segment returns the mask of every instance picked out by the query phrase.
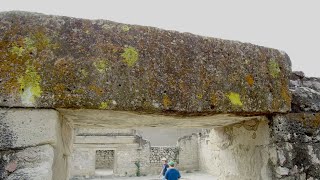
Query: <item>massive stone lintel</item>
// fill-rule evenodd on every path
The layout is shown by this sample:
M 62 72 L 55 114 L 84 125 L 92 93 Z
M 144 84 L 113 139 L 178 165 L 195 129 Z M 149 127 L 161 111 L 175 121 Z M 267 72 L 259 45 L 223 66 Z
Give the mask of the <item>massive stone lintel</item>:
M 90 20 L 23 12 L 2 12 L 0 18 L 0 106 L 15 107 L 70 108 L 105 109 L 148 112 L 205 113 L 227 113 L 260 114 L 279 112 L 286 112 L 290 110 L 291 98 L 288 88 L 288 77 L 291 71 L 291 64 L 288 56 L 280 51 L 251 44 L 194 35 L 189 33 L 182 33 L 135 25 L 122 24 L 104 20 Z

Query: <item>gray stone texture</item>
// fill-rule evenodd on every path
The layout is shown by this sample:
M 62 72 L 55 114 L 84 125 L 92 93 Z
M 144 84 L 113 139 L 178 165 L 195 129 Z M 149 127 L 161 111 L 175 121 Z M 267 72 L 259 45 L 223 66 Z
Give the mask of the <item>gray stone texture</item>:
M 39 146 L 27 148 L 22 150 L 0 151 L 0 179 L 13 180 L 21 179 L 44 180 L 52 180 L 52 167 L 54 159 L 54 150 L 52 146 L 48 145 L 42 145 L 44 146 Z
M 293 72 L 290 78 L 290 89 L 292 93 L 292 112 L 320 112 L 320 78 L 314 78 L 306 77 L 300 72 Z
M 290 89 L 292 92 L 292 112 L 284 115 L 277 115 L 273 117 L 270 125 L 271 135 L 271 139 L 270 143 L 274 143 L 277 154 L 277 161 L 273 163 L 274 179 L 320 179 L 320 112 L 319 114 L 320 106 L 320 78 L 313 78 L 305 77 L 304 72 L 293 72 L 290 78 Z
M 200 142 L 199 135 L 198 133 L 193 133 L 193 134 L 179 138 L 178 143 L 177 141 L 177 146 L 179 149 L 179 169 L 181 170 L 196 171 L 200 169 L 199 166 L 199 146 Z
M 53 110 L 22 109 L 0 109 L 0 149 L 2 150 L 16 148 L 20 148 L 40 145 L 45 144 L 55 144 L 57 140 L 56 133 L 56 128 L 58 124 L 58 113 Z
M 290 78 L 290 89 L 292 92 L 292 113 L 285 115 L 278 115 L 273 118 L 271 126 L 272 134 L 272 140 L 276 146 L 278 157 L 278 161 L 274 165 L 275 173 L 275 177 L 281 179 L 289 178 L 296 179 L 320 179 L 320 116 L 319 112 L 320 108 L 320 78 L 313 78 L 305 77 L 302 72 L 293 72 Z
M 68 179 L 68 161 L 70 153 L 68 147 L 70 143 L 67 139 L 71 138 L 73 134 L 66 133 L 66 130 L 67 122 L 64 122 L 60 117 L 57 111 L 45 109 L 7 108 L 0 108 L 0 115 L 0 178 L 11 179 L 44 179 L 63 180 Z M 70 128 L 67 131 L 70 132 Z
M 320 179 L 320 113 L 292 113 L 285 115 L 278 115 L 274 117 L 271 126 L 271 142 L 274 142 L 277 153 L 278 160 L 273 165 L 274 174 L 276 178 L 280 179 L 284 179 L 290 177 L 293 179 L 298 179 L 302 176 L 306 176 L 307 178 L 311 178 Z

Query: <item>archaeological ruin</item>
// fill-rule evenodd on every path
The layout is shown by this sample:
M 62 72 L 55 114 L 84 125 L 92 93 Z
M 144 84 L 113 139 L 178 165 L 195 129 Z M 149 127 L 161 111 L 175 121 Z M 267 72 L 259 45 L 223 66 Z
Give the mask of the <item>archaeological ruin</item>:
M 274 49 L 251 44 L 136 25 L 129 25 L 103 20 L 91 20 L 26 12 L 13 11 L 0 13 L 0 179 L 11 180 L 19 179 L 34 180 L 100 179 L 108 176 L 117 177 L 146 177 L 159 174 L 162 156 L 175 162 L 183 174 L 197 172 L 208 174 L 219 180 L 320 180 L 320 79 L 307 77 L 301 72 L 292 72 L 289 56 L 284 52 Z

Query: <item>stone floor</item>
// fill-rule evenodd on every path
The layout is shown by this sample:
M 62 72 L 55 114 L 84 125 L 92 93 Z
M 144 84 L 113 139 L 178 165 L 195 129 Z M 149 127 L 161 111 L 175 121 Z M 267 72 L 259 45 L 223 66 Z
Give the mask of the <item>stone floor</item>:
M 181 173 L 182 178 L 179 180 L 217 180 L 217 178 L 213 176 L 203 173 L 199 172 L 195 172 L 193 173 Z M 92 180 L 106 180 L 110 179 L 115 180 L 150 180 L 160 180 L 159 176 L 155 175 L 151 176 L 135 177 L 112 177 L 112 175 L 107 175 L 109 176 L 105 176 L 100 178 L 89 179 Z
M 97 169 L 95 173 L 96 173 L 96 177 L 92 178 L 79 177 L 75 178 L 70 178 L 73 180 L 161 180 L 161 178 L 157 175 L 152 175 L 137 177 L 114 177 L 113 174 L 113 170 L 99 169 Z M 218 178 L 202 172 L 195 172 L 189 173 L 181 172 L 181 174 L 182 178 L 179 180 L 217 180 Z

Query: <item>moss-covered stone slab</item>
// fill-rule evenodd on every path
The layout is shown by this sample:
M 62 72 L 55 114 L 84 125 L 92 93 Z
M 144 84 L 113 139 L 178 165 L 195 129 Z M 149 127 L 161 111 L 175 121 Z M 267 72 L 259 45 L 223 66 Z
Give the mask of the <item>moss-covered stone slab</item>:
M 0 106 L 17 107 L 104 109 L 152 112 L 203 113 L 228 113 L 261 114 L 276 112 L 286 112 L 290 110 L 291 98 L 288 88 L 288 80 L 291 70 L 291 64 L 288 56 L 284 53 L 277 50 L 245 43 L 170 31 L 150 27 L 122 24 L 104 20 L 90 20 L 23 12 L 1 12 L 0 20 Z

